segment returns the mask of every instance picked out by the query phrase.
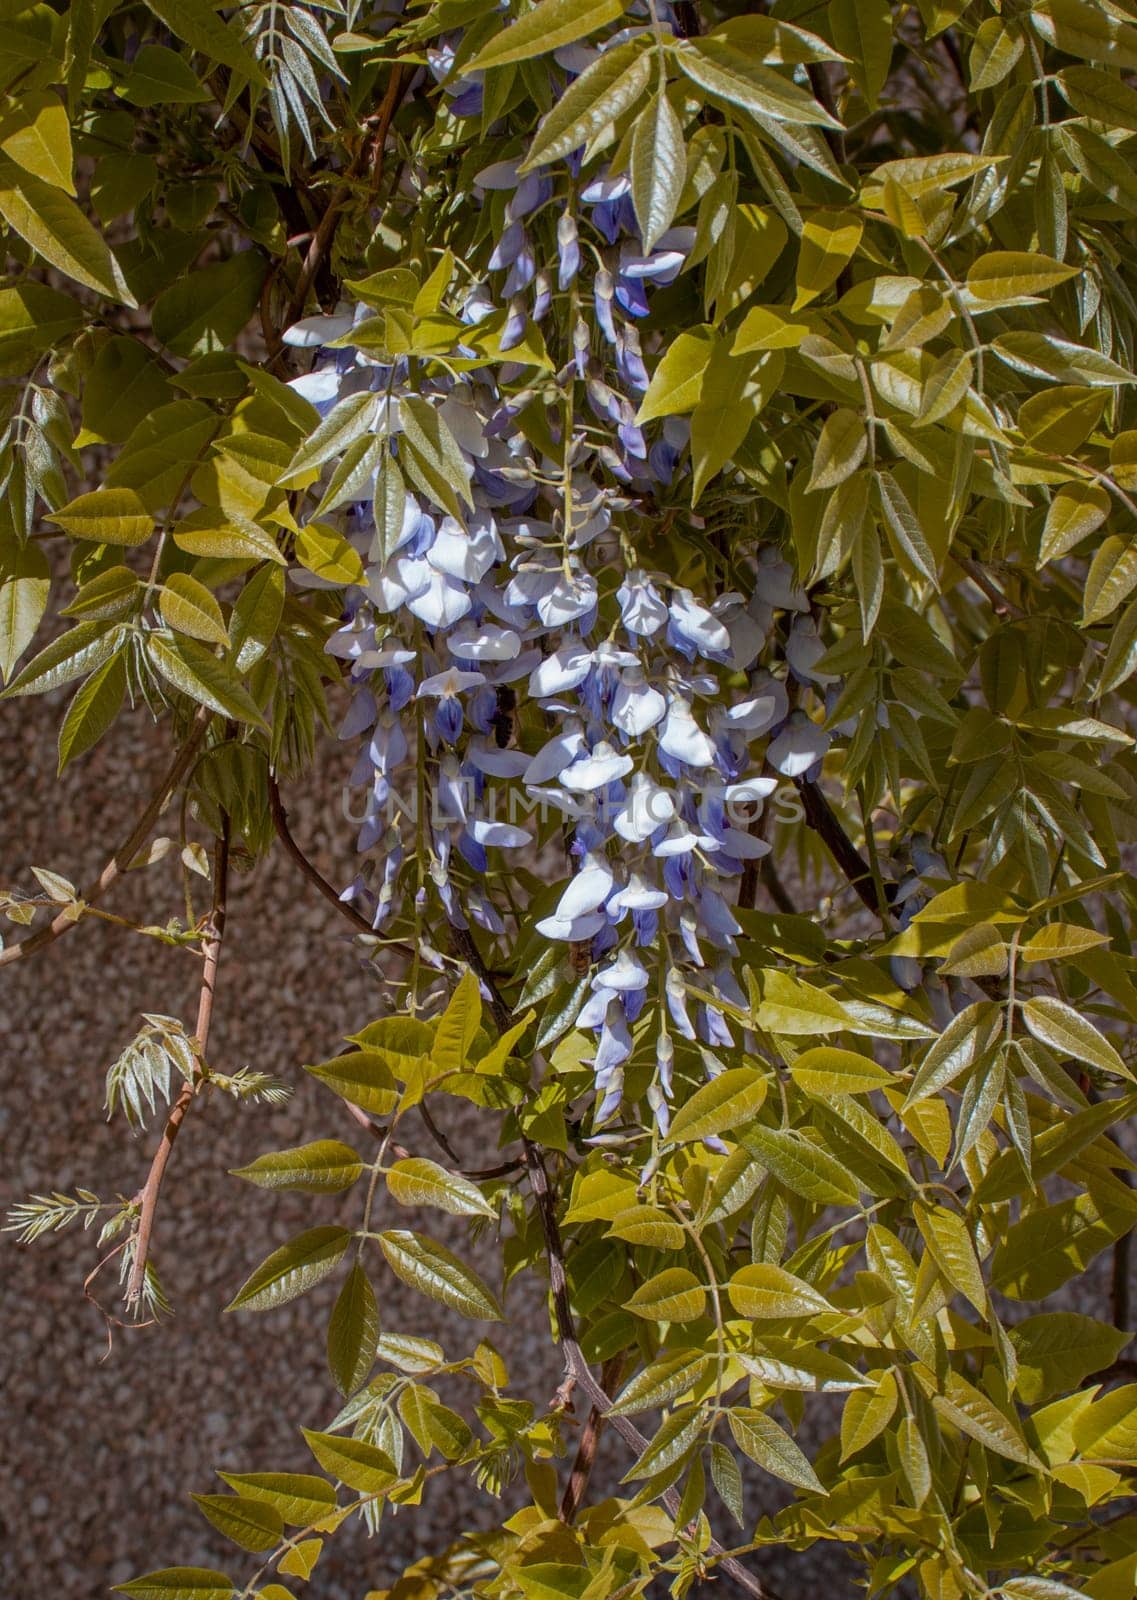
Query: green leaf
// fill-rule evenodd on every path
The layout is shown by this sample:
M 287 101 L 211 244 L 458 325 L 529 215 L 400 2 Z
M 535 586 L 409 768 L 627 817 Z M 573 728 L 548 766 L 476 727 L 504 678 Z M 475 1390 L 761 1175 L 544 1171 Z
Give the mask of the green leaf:
M 805 1198 L 820 1204 L 858 1204 L 860 1189 L 859 1181 L 830 1154 L 791 1130 L 752 1127 L 739 1135 L 741 1142 L 781 1184 Z
M 376 1346 L 380 1331 L 379 1313 L 375 1294 L 366 1272 L 357 1260 L 352 1266 L 336 1300 L 328 1326 L 327 1353 L 329 1369 L 338 1389 L 346 1396 L 354 1393 L 368 1377 L 375 1360 Z
M 1042 1300 L 1080 1272 L 1103 1250 L 1133 1226 L 1134 1214 L 1130 1205 L 1112 1205 L 1107 1197 L 1097 1200 L 1088 1192 L 1053 1203 L 1023 1216 L 1000 1237 L 990 1265 L 990 1287 L 1017 1300 Z
M 229 1171 L 264 1189 L 295 1189 L 313 1193 L 334 1193 L 343 1191 L 355 1183 L 364 1170 L 364 1165 L 354 1150 L 338 1140 L 318 1140 L 298 1147 L 266 1153 L 245 1166 Z
M 827 1493 L 809 1461 L 794 1440 L 765 1412 L 749 1407 L 732 1407 L 728 1413 L 728 1420 L 733 1438 L 740 1449 L 766 1471 L 802 1489 L 821 1494 Z
M 982 1272 L 971 1235 L 962 1217 L 944 1207 L 916 1203 L 915 1219 L 933 1260 L 952 1288 L 964 1295 L 983 1317 L 987 1313 L 987 1297 Z
M 940 1416 L 987 1449 L 1016 1463 L 1039 1470 L 1043 1466 L 1011 1420 L 983 1393 L 957 1373 L 948 1372 L 945 1395 L 932 1395 L 932 1405 Z
M 664 1472 L 688 1456 L 707 1423 L 707 1416 L 701 1407 L 684 1407 L 673 1412 L 663 1423 L 635 1463 L 624 1475 L 622 1483 Z
M 78 624 L 55 639 L 33 658 L 6 687 L 1 698 L 48 692 L 78 678 L 94 673 L 118 650 L 123 638 L 123 630 L 100 621 L 86 621 Z
M 501 31 L 465 66 L 464 71 L 479 71 L 548 54 L 619 19 L 624 11 L 623 0 L 542 0 L 516 22 Z
M 1125 1331 L 1076 1312 L 1050 1312 L 1029 1317 L 1010 1330 L 1009 1336 L 1018 1360 L 1017 1392 L 1028 1405 L 1035 1405 L 1061 1393 L 1076 1390 L 1089 1375 L 1111 1365 L 1132 1337 Z
M 496 1298 L 480 1277 L 446 1249 L 420 1234 L 404 1230 L 391 1230 L 380 1235 L 380 1245 L 389 1264 L 401 1281 L 462 1315 L 475 1320 L 500 1321 L 505 1317 Z
M 739 1315 L 754 1320 L 778 1320 L 797 1317 L 811 1317 L 834 1309 L 829 1302 L 811 1285 L 782 1268 L 769 1263 L 757 1263 L 737 1269 L 726 1286 L 731 1303 Z
M 302 1295 L 333 1272 L 343 1257 L 351 1241 L 351 1232 L 343 1227 L 325 1225 L 302 1232 L 268 1257 L 246 1281 L 226 1309 L 269 1310 L 284 1304 Z
M 259 709 L 232 668 L 197 642 L 163 631 L 154 631 L 146 637 L 146 652 L 151 663 L 174 688 L 219 714 L 237 721 L 268 727 Z
M 267 87 L 264 71 L 237 29 L 218 17 L 208 0 L 153 0 L 149 8 L 181 39 L 194 50 L 231 69 L 240 77 L 261 88 Z
M 677 1352 L 665 1352 L 632 1378 L 618 1395 L 611 1409 L 612 1414 L 633 1414 L 665 1405 L 675 1398 L 698 1388 L 714 1369 L 713 1357 L 702 1351 L 684 1350 Z
M 1020 303 L 1030 303 L 1031 298 L 1077 276 L 1081 270 L 1038 252 L 992 251 L 981 255 L 972 263 L 967 275 L 967 288 L 972 298 L 983 308 Z
M 835 487 L 852 474 L 861 464 L 867 451 L 868 437 L 864 418 L 860 413 L 846 408 L 838 407 L 826 419 L 817 442 L 807 487 L 809 492 Z
M 336 1508 L 335 1492 L 323 1478 L 304 1474 L 268 1473 L 243 1474 L 219 1471 L 221 1479 L 239 1495 L 265 1502 L 276 1510 L 284 1522 L 293 1526 L 305 1527 L 316 1522 Z
M 633 203 L 645 251 L 651 251 L 674 220 L 686 178 L 686 152 L 683 141 L 683 130 L 665 91 L 660 90 L 653 98 L 646 111 L 637 117 L 633 133 L 630 166 Z
M 93 747 L 117 718 L 126 691 L 127 677 L 124 654 L 120 651 L 91 675 L 74 696 L 60 729 L 58 745 L 58 774 L 62 772 L 69 762 Z
M 791 1063 L 790 1072 L 795 1082 L 809 1094 L 821 1098 L 832 1095 L 846 1095 L 864 1093 L 893 1081 L 893 1075 L 866 1056 L 850 1051 L 831 1047 L 821 1046 L 806 1050 Z
M 781 350 L 754 356 L 731 356 L 724 340 L 716 346 L 703 376 L 701 392 L 691 421 L 691 450 L 694 473 L 692 504 L 699 499 L 708 482 L 727 464 L 745 440 L 751 425 L 775 392 L 785 367 L 785 356 Z
M 655 1274 L 640 1286 L 625 1303 L 625 1308 L 640 1317 L 657 1322 L 692 1322 L 704 1315 L 706 1300 L 706 1289 L 687 1268 L 672 1267 Z
M 894 547 L 919 574 L 936 586 L 938 577 L 936 560 L 913 509 L 895 477 L 885 469 L 876 474 L 875 482 L 887 530 Z
M 1108 936 L 1078 925 L 1059 922 L 1053 922 L 1045 925 L 1028 940 L 1020 944 L 1020 959 L 1029 962 L 1040 962 L 1066 959 L 1109 942 Z
M 227 349 L 256 312 L 268 264 L 257 250 L 248 250 L 187 274 L 156 298 L 150 321 L 156 338 L 175 355 L 186 357 Z
M 605 52 L 573 81 L 542 121 L 521 168 L 522 173 L 561 158 L 579 146 L 594 139 L 619 116 L 642 98 L 650 82 L 654 51 L 641 39 L 634 39 Z
M 807 305 L 835 283 L 858 249 L 864 230 L 863 219 L 854 212 L 839 210 L 817 210 L 805 223 L 802 231 L 796 279 L 797 288 L 792 308 L 795 312 Z
M 361 1494 L 383 1493 L 398 1479 L 398 1471 L 390 1456 L 376 1446 L 359 1439 L 338 1437 L 333 1434 L 301 1428 L 304 1439 L 321 1468 L 342 1483 Z
M 658 1207 L 646 1205 L 633 1205 L 619 1212 L 612 1218 L 606 1233 L 606 1237 L 619 1238 L 635 1245 L 664 1250 L 678 1250 L 683 1248 L 686 1242 L 684 1230 L 676 1220 Z
M 1000 1585 L 998 1592 L 1008 1600 L 1084 1600 L 1084 1593 L 1058 1580 L 1031 1575 L 1011 1579 Z
M 369 391 L 346 396 L 335 404 L 307 439 L 302 442 L 284 474 L 277 480 L 282 487 L 294 487 L 303 482 L 334 456 L 343 454 L 354 443 L 372 431 L 383 414 L 383 399 Z
M 1088 1459 L 1137 1463 L 1137 1385 L 1130 1384 L 1111 1391 L 1095 1401 L 1075 1422 L 1073 1432 L 1074 1443 L 1081 1454 Z
M 787 1389 L 805 1392 L 834 1393 L 865 1387 L 870 1382 L 847 1362 L 828 1352 L 815 1347 L 804 1347 L 793 1340 L 763 1336 L 759 1352 L 739 1353 L 737 1358 L 746 1371 L 770 1390 Z
M 307 1065 L 305 1069 L 343 1098 L 369 1112 L 383 1115 L 394 1109 L 398 1096 L 394 1078 L 387 1060 L 387 1053 L 375 1050 L 357 1050 L 346 1053 L 320 1065 Z
M 751 1068 L 740 1067 L 729 1069 L 700 1087 L 676 1113 L 667 1136 L 672 1143 L 688 1143 L 716 1135 L 728 1129 L 734 1129 L 754 1116 L 765 1100 L 768 1086 L 766 1078 Z
M 1001 1026 L 1000 1008 L 993 1002 L 980 1001 L 968 1007 L 953 1018 L 939 1038 L 929 1048 L 925 1054 L 905 1100 L 905 1109 L 924 1099 L 937 1094 L 957 1077 L 974 1067 L 991 1046 Z
M 354 546 L 335 530 L 321 523 L 308 523 L 297 538 L 295 546 L 296 557 L 301 565 L 327 583 L 340 587 L 362 583 L 364 579 L 363 563 Z
M 143 45 L 132 61 L 130 71 L 118 90 L 125 100 L 140 107 L 163 105 L 200 103 L 209 99 L 209 93 L 183 58 L 175 50 L 151 43 Z
M 887 1370 L 880 1374 L 874 1389 L 859 1390 L 850 1394 L 843 1409 L 840 1429 L 841 1457 L 842 1463 L 871 1444 L 880 1434 L 894 1415 L 898 1401 L 898 1386 L 894 1374 Z
M 469 483 L 470 471 L 459 447 L 439 408 L 418 395 L 404 395 L 400 400 L 400 417 L 402 424 L 404 445 L 412 447 L 416 461 L 436 499 L 461 520 L 459 498 L 472 508 L 473 501 Z
M 40 355 L 85 324 L 85 313 L 75 300 L 60 291 L 29 281 L 0 289 L 0 375 L 16 375 L 30 367 Z
M 473 972 L 468 970 L 463 975 L 455 989 L 442 1016 L 435 1025 L 430 1051 L 432 1062 L 440 1073 L 461 1071 L 468 1066 L 470 1053 L 481 1021 L 481 1002 L 479 984 Z
M 1111 505 L 1109 493 L 1097 483 L 1075 482 L 1062 486 L 1056 491 L 1048 509 L 1040 543 L 1039 558 L 1040 565 L 1065 555 L 1098 528 L 1109 515 Z
M 110 248 L 73 200 L 60 189 L 23 170 L 8 158 L 0 156 L 0 216 L 50 265 L 68 277 L 125 306 L 137 306 Z
M 0 587 L 0 679 L 10 680 L 17 661 L 34 637 L 47 607 L 50 591 L 50 568 L 45 554 L 37 544 L 30 543 L 4 557 L 5 572 Z
M 429 1205 L 453 1215 L 497 1217 L 497 1210 L 485 1199 L 475 1183 L 458 1174 L 449 1172 L 437 1163 L 425 1158 L 406 1158 L 396 1162 L 385 1174 L 389 1191 L 398 1203 L 412 1207 Z
M 693 410 L 701 395 L 703 376 L 716 345 L 716 336 L 709 326 L 681 332 L 667 348 L 654 372 L 635 419 L 641 424 L 662 416 L 677 415 Z
M 1107 619 L 1128 597 L 1137 585 L 1137 549 L 1119 536 L 1111 536 L 1104 540 L 1095 553 L 1084 581 L 1082 621 L 1083 626 L 1092 626 Z
M 63 104 L 53 93 L 26 89 L 7 112 L 0 116 L 0 150 L 26 172 L 72 196 L 76 193 L 72 175 L 73 161 L 70 120 Z
M 274 1507 L 262 1500 L 231 1495 L 192 1494 L 191 1497 L 208 1521 L 224 1536 L 243 1549 L 253 1552 L 259 1552 L 272 1548 L 281 1540 L 283 1533 L 283 1519 Z
M 242 675 L 248 673 L 267 652 L 276 635 L 283 609 L 285 590 L 284 574 L 279 566 L 267 564 L 249 578 L 233 606 L 229 629 L 231 644 L 230 661 L 235 671 Z
M 739 47 L 726 38 L 710 36 L 682 42 L 673 46 L 673 57 L 684 73 L 707 92 L 756 115 L 796 124 L 816 125 L 839 130 L 841 126 L 811 95 L 771 68 L 760 65 L 749 51 Z
M 75 442 L 81 447 L 93 443 L 122 443 L 140 422 L 159 406 L 171 400 L 167 368 L 138 339 L 116 336 L 108 340 L 100 350 L 83 386 L 82 429 Z
M 1083 1015 L 1067 1004 L 1053 997 L 1039 996 L 1026 1001 L 1022 1008 L 1023 1021 L 1033 1036 L 1060 1053 L 1131 1081 L 1137 1081 L 1110 1043 Z
M 859 88 L 870 110 L 875 110 L 890 69 L 893 46 L 893 11 L 887 0 L 830 0 L 827 12 L 833 43 L 851 62 L 851 76 Z
M 133 1596 L 137 1600 L 233 1600 L 238 1588 L 224 1574 L 212 1569 L 179 1567 L 158 1570 L 114 1587 L 116 1592 Z
M 755 1011 L 755 1023 L 761 1030 L 780 1035 L 815 1035 L 838 1031 L 847 1026 L 850 1020 L 840 1002 L 826 992 L 784 971 L 772 969 L 760 973 L 761 999 Z
M 118 546 L 137 546 L 148 541 L 154 527 L 154 519 L 136 491 L 131 488 L 102 488 L 82 494 L 69 502 L 57 512 L 47 514 L 49 520 L 57 522 L 71 537 Z
M 173 531 L 174 544 L 187 554 L 209 559 L 256 561 L 268 560 L 280 567 L 287 565 L 286 558 L 280 551 L 274 538 L 256 523 L 233 514 L 226 516 L 220 509 L 207 507 L 191 513 L 176 524 Z
M 171 630 L 208 643 L 229 646 L 229 635 L 220 606 L 208 589 L 194 578 L 182 573 L 172 573 L 161 588 L 159 595 L 159 609 L 163 619 Z

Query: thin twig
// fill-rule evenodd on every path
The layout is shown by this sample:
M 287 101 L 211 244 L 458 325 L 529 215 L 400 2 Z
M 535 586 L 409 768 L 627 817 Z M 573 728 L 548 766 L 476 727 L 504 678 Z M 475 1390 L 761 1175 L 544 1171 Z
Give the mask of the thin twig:
M 217 842 L 214 859 L 212 908 L 203 934 L 203 971 L 195 1033 L 196 1058 L 192 1074 L 186 1081 L 172 1107 L 144 1184 L 137 1198 L 140 1205 L 139 1219 L 134 1237 L 134 1251 L 125 1296 L 127 1306 L 137 1305 L 142 1294 L 158 1200 L 165 1171 L 182 1123 L 206 1076 L 204 1062 L 212 1019 L 218 968 L 226 921 L 229 856 L 229 818 L 222 813 L 222 831 Z
M 591 1403 L 639 1458 L 647 1447 L 648 1441 L 624 1415 L 611 1415 L 613 1401 L 600 1383 L 595 1379 L 578 1343 L 568 1290 L 563 1249 L 556 1214 L 540 1149 L 529 1141 L 525 1141 L 526 1162 L 541 1224 L 557 1326 L 557 1340 L 565 1363 L 565 1381 L 559 1393 L 578 1386 Z M 707 1555 L 720 1558 L 717 1566 L 756 1600 L 780 1600 L 776 1593 L 747 1569 L 739 1559 L 729 1555 L 717 1540 L 711 1539 L 707 1547 Z M 680 1509 L 680 1498 L 672 1488 L 661 1494 L 662 1503 L 672 1517 L 677 1517 Z
M 301 849 L 290 830 L 287 815 L 275 777 L 270 773 L 268 783 L 270 810 L 274 828 L 287 854 L 304 877 L 359 931 L 373 937 L 377 937 L 371 923 L 348 902 L 341 899 L 339 892 L 319 871 Z M 407 956 L 413 956 L 413 949 L 408 945 L 396 940 L 384 940 L 385 947 Z
M 213 714 L 210 709 L 201 706 L 196 713 L 187 738 L 178 750 L 170 767 L 131 832 L 95 880 L 81 895 L 85 905 L 93 905 L 131 864 L 147 840 L 156 821 L 175 790 L 190 768 Z M 71 928 L 79 920 L 69 906 L 46 925 L 23 940 L 0 951 L 0 968 L 37 953 Z
M 286 308 L 283 323 L 286 328 L 303 312 L 309 292 L 331 249 L 342 210 L 351 196 L 353 183 L 369 165 L 371 170 L 370 184 L 372 193 L 377 190 L 382 174 L 384 145 L 390 126 L 410 79 L 407 69 L 397 64 L 393 69 L 375 120 L 375 131 L 370 141 L 365 141 L 346 170 L 344 180 L 334 192 L 314 232 L 303 262 L 298 280 Z
M 981 591 L 991 603 L 998 616 L 1020 619 L 1028 614 L 1007 596 L 993 581 L 987 574 L 979 562 L 959 553 L 953 552 L 952 560 Z

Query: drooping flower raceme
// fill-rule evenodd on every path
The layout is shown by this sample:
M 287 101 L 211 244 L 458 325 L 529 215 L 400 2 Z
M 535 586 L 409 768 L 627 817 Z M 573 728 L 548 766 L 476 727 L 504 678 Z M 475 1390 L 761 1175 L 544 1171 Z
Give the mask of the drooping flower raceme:
M 640 422 L 654 340 L 652 295 L 677 288 L 697 240 L 694 226 L 673 226 L 645 245 L 627 175 L 569 158 L 531 171 L 508 138 L 472 179 L 491 234 L 482 275 L 466 279 L 446 256 L 429 314 L 394 276 L 360 285 L 360 301 L 295 325 L 287 342 L 312 353 L 311 369 L 292 384 L 325 417 L 330 478 L 317 514 L 357 550 L 363 567 L 327 649 L 341 659 L 354 694 L 340 736 L 360 743 L 352 781 L 366 798 L 358 842 L 366 868 L 350 891 L 382 934 L 414 907 L 420 937 L 431 905 L 454 927 L 514 937 L 525 892 L 509 887 L 527 849 L 556 850 L 567 874 L 555 895 L 537 905 L 533 929 L 555 966 L 562 951 L 585 969 L 569 1021 L 595 1032 L 596 1125 L 619 1113 L 626 1066 L 642 1036 L 653 1055 L 651 1107 L 666 1125 L 673 1035 L 704 1048 L 704 1070 L 717 1071 L 714 1049 L 732 1042 L 727 1009 L 743 1000 L 735 971 L 738 887 L 748 866 L 768 851 L 761 811 L 778 784 L 817 775 L 829 744 L 824 694 L 834 685 L 807 598 L 781 554 L 750 535 L 734 552 L 702 547 L 684 571 L 658 559 L 654 523 L 683 515 L 696 542 L 703 524 L 684 504 L 692 467 L 685 418 Z M 453 50 L 429 56 L 455 120 L 481 113 L 481 83 L 453 77 Z M 569 80 L 589 63 L 572 46 L 558 56 Z

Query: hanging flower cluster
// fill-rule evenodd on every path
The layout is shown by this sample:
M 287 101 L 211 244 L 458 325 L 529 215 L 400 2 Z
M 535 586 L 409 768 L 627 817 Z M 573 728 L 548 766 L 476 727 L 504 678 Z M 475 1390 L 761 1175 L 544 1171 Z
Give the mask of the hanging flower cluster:
M 357 845 L 378 864 L 351 887 L 381 932 L 407 903 L 435 896 L 452 926 L 504 934 L 509 905 L 486 887 L 493 855 L 534 846 L 533 816 L 554 820 L 573 873 L 534 925 L 542 938 L 587 954 L 590 977 L 576 1022 L 596 1033 L 597 1125 L 617 1112 L 636 1022 L 650 1009 L 657 1068 L 648 1099 L 665 1130 L 674 1036 L 715 1048 L 732 1042 L 719 1000 L 745 1003 L 733 967 L 739 923 L 732 908 L 743 868 L 770 850 L 759 825 L 763 806 L 780 781 L 817 773 L 830 741 L 817 708 L 836 681 L 816 668 L 823 651 L 806 597 L 781 553 L 752 539 L 730 555 L 738 586 L 700 595 L 640 556 L 660 507 L 680 504 L 689 466 L 689 423 L 681 417 L 642 427 L 636 416 L 648 384 L 652 295 L 677 281 L 697 240 L 693 226 L 674 226 L 645 246 L 628 175 L 594 164 L 582 172 L 580 150 L 558 167 L 526 172 L 520 150 L 488 163 L 473 180 L 488 223 L 484 272 L 459 291 L 459 363 L 375 353 L 373 301 L 301 321 L 286 334 L 288 344 L 315 351 L 312 367 L 292 385 L 326 417 L 371 396 L 366 424 L 383 449 L 338 512 L 343 532 L 365 558 L 365 580 L 347 593 L 345 618 L 327 648 L 346 663 L 355 695 L 340 736 L 361 742 L 352 780 L 369 798 Z M 481 114 L 481 82 L 452 76 L 457 42 L 429 53 L 455 119 Z M 417 478 L 404 456 L 419 447 L 425 405 L 450 472 L 449 495 Z M 598 52 L 575 45 L 555 56 L 569 79 Z M 547 389 L 533 380 L 538 339 L 556 373 Z M 419 773 L 432 795 L 428 817 L 410 815 Z M 494 359 L 479 362 L 479 333 L 493 328 Z

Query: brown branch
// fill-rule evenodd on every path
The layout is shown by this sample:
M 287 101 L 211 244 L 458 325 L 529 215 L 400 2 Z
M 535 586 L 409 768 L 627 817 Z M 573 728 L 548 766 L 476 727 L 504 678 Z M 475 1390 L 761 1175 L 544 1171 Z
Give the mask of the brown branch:
M 193 1100 L 206 1079 L 204 1061 L 212 1019 L 218 968 L 226 921 L 229 856 L 229 818 L 223 813 L 221 834 L 217 842 L 214 859 L 212 908 L 203 933 L 203 971 L 195 1031 L 196 1059 L 191 1077 L 186 1080 L 171 1109 L 144 1184 L 137 1197 L 140 1204 L 139 1218 L 133 1241 L 134 1249 L 125 1297 L 128 1306 L 137 1306 L 142 1293 L 159 1195 L 166 1168 L 181 1126 Z
M 1003 618 L 1021 619 L 1028 614 L 1007 596 L 986 573 L 979 562 L 960 553 L 953 552 L 952 559 L 964 574 L 979 589 L 991 603 L 996 615 Z
M 560 1392 L 578 1386 L 593 1406 L 638 1457 L 647 1447 L 648 1441 L 624 1415 L 611 1415 L 613 1400 L 593 1375 L 578 1343 L 568 1290 L 563 1249 L 556 1214 L 540 1149 L 529 1141 L 525 1141 L 526 1162 L 541 1224 L 557 1326 L 556 1336 L 565 1364 L 565 1380 Z M 708 1543 L 707 1554 L 719 1558 L 717 1566 L 756 1600 L 780 1600 L 776 1593 L 747 1569 L 740 1560 L 727 1554 L 721 1543 L 713 1539 Z M 680 1500 L 674 1489 L 667 1489 L 659 1498 L 672 1517 L 678 1517 Z
M 354 182 L 369 165 L 371 170 L 370 185 L 373 194 L 381 181 L 385 140 L 411 76 L 406 68 L 397 64 L 392 70 L 385 94 L 375 118 L 375 130 L 371 140 L 363 142 L 345 172 L 344 180 L 334 192 L 314 232 L 303 262 L 299 278 L 288 303 L 283 321 L 286 328 L 303 313 L 311 287 L 329 255 L 342 210 L 351 196 Z
M 171 796 L 191 767 L 213 713 L 202 706 L 196 713 L 188 736 L 177 752 L 171 765 L 131 832 L 96 879 L 82 894 L 84 905 L 93 905 L 131 864 L 148 838 L 155 823 Z M 70 907 L 57 915 L 51 922 L 21 941 L 0 951 L 0 968 L 37 953 L 71 928 L 79 919 Z
M 583 1502 L 594 1467 L 605 1419 L 602 1411 L 593 1404 L 589 1412 L 559 1509 L 559 1520 L 567 1524 L 572 1524 Z M 619 1352 L 601 1366 L 600 1386 L 607 1394 L 619 1389 L 626 1363 L 626 1352 Z
M 800 777 L 793 780 L 803 803 L 806 824 L 819 834 L 841 872 L 866 907 L 885 922 L 890 917 L 889 886 L 884 889 L 884 905 L 880 903 L 871 868 L 858 851 L 817 783 Z

